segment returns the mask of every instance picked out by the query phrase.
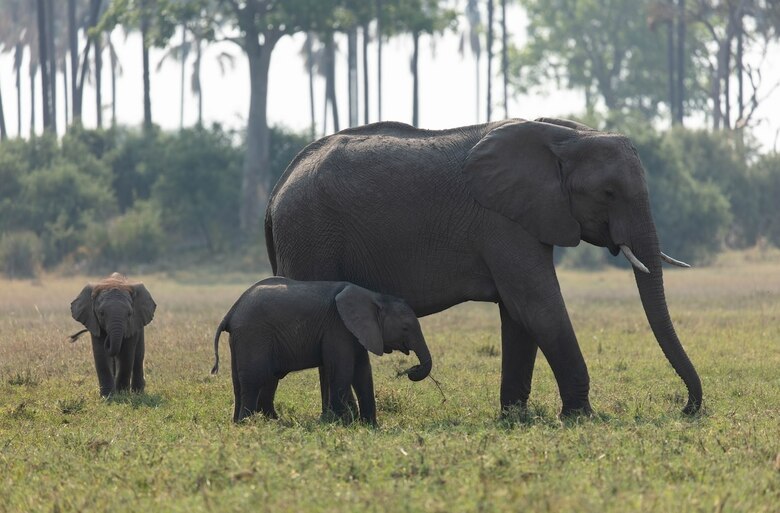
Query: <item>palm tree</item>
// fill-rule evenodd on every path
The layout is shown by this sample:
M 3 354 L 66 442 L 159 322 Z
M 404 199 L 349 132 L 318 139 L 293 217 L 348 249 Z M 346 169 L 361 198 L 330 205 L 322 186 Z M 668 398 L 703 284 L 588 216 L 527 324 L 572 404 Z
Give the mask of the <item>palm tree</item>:
M 481 24 L 481 17 L 477 0 L 468 0 L 466 11 L 466 16 L 468 23 L 468 31 L 463 33 L 461 37 L 460 52 L 462 56 L 464 53 L 465 39 L 468 38 L 469 46 L 472 55 L 474 56 L 476 68 L 475 76 L 476 84 L 476 122 L 479 122 L 480 102 L 481 102 L 480 85 L 481 53 L 481 44 L 480 40 Z
M 487 0 L 488 23 L 487 30 L 487 39 L 486 43 L 487 49 L 487 79 L 486 87 L 487 91 L 486 120 L 490 123 L 492 116 L 492 71 L 493 51 L 494 31 L 493 33 L 494 19 L 494 4 L 493 0 Z
M 7 134 L 5 121 L 5 117 L 3 107 L 2 95 L 2 91 L 0 88 L 0 141 L 5 141 L 7 138 Z
M 111 89 L 111 126 L 115 127 L 117 123 L 116 120 L 116 76 L 122 74 L 122 68 L 118 58 L 116 48 L 111 38 L 111 33 L 107 32 L 107 46 L 109 51 L 110 65 Z
M 503 99 L 504 117 L 509 119 L 508 104 L 508 44 L 507 23 L 506 14 L 507 0 L 501 0 L 501 37 L 502 41 L 501 52 L 501 67 L 502 81 Z

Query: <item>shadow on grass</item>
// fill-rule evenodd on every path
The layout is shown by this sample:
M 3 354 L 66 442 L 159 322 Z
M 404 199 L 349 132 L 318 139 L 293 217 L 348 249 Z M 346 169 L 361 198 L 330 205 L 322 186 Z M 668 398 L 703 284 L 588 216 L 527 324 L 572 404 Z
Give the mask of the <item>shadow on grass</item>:
M 163 397 L 159 394 L 136 393 L 130 392 L 119 392 L 113 394 L 106 399 L 106 403 L 127 404 L 135 409 L 143 407 L 155 408 L 164 403 Z

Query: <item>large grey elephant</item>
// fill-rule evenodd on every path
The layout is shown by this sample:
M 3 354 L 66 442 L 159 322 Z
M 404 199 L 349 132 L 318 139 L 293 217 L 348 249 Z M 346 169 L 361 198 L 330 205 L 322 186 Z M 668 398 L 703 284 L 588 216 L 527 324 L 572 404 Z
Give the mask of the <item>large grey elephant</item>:
M 441 131 L 419 130 L 405 124 L 386 122 L 343 131 L 310 144 L 296 156 L 275 188 L 267 208 L 265 226 L 267 247 L 274 274 L 301 280 L 344 280 L 405 299 L 420 317 L 469 300 L 498 302 L 502 326 L 502 371 L 500 397 L 502 411 L 527 405 L 537 349 L 541 349 L 555 375 L 563 405 L 561 415 L 590 411 L 588 372 L 565 307 L 553 263 L 553 246 L 577 246 L 581 240 L 623 254 L 631 261 L 644 310 L 660 347 L 689 390 L 684 413 L 695 413 L 703 403 L 700 378 L 677 337 L 666 305 L 661 262 L 687 266 L 662 254 L 652 217 L 644 169 L 628 137 L 597 131 L 572 121 L 543 118 L 533 121 L 514 119 Z
M 82 333 L 89 332 L 91 336 L 94 361 L 97 373 L 101 395 L 105 397 L 116 391 L 124 391 L 129 388 L 135 392 L 142 392 L 145 386 L 143 363 L 145 352 L 144 327 L 152 321 L 157 305 L 143 283 L 130 283 L 124 275 L 114 273 L 96 284 L 87 284 L 71 304 L 72 317 L 87 328 L 78 332 L 71 336 L 71 341 L 75 341 Z
M 324 368 L 323 396 L 327 398 L 326 411 L 350 421 L 356 412 L 351 406 L 353 386 L 358 397 L 360 420 L 376 425 L 376 410 L 371 367 L 367 351 L 380 355 L 397 350 L 407 354 L 412 350 L 421 362 L 405 372 L 412 381 L 419 381 L 428 376 L 432 367 L 432 360 L 417 318 L 409 306 L 401 299 L 373 292 L 353 284 L 341 282 L 299 282 L 278 276 L 260 281 L 248 289 L 233 305 L 217 328 L 214 341 L 215 363 L 211 374 L 217 374 L 219 367 L 218 345 L 221 331 L 230 332 L 231 364 L 235 403 L 233 420 L 237 422 L 259 410 L 268 418 L 278 418 L 273 403 L 279 380 L 290 372 L 317 367 Z

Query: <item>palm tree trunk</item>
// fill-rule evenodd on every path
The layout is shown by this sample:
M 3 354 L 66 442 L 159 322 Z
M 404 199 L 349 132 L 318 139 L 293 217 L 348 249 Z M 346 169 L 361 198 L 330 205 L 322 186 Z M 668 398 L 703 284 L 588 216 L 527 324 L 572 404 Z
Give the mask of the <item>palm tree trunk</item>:
M 8 137 L 7 133 L 4 113 L 2 96 L 2 92 L 0 89 L 0 141 L 5 141 Z
M 194 83 L 198 100 L 197 109 L 197 126 L 202 129 L 203 123 L 203 96 L 201 78 L 202 39 L 197 36 L 195 40 L 196 56 L 194 65 L 193 76 Z
M 503 94 L 503 100 L 504 114 L 505 118 L 509 118 L 508 105 L 508 37 L 507 30 L 506 7 L 506 0 L 501 0 L 501 7 L 502 17 L 501 22 L 502 40 L 501 59 Z
M 675 63 L 675 56 L 674 35 L 675 31 L 674 22 L 674 18 L 670 18 L 668 23 L 667 32 L 667 61 L 668 75 L 669 101 L 671 120 L 672 125 L 676 125 L 678 121 L 677 113 L 676 88 L 676 80 L 675 76 L 677 71 Z M 668 1 L 673 2 L 673 0 Z
M 64 101 L 65 127 L 64 126 L 65 132 L 70 125 L 70 116 L 69 93 L 68 87 L 69 77 L 67 67 L 67 55 L 63 55 L 62 64 L 62 75 L 63 95 Z
M 46 20 L 46 4 L 45 0 L 37 0 L 37 16 L 39 52 L 39 59 L 41 71 L 43 126 L 45 131 L 52 130 L 51 107 L 51 87 L 49 81 L 47 25 Z
M 354 128 L 358 123 L 358 91 L 357 62 L 357 27 L 352 27 L 347 30 L 348 46 L 348 116 L 349 126 Z
M 335 76 L 335 46 L 333 34 L 332 32 L 325 36 L 326 86 L 326 95 L 330 104 L 333 124 L 333 131 L 338 132 L 340 128 L 336 93 Z
M 686 7 L 685 0 L 678 0 L 679 15 L 677 29 L 677 84 L 675 97 L 677 104 L 676 114 L 677 116 L 677 124 L 683 126 L 684 112 L 684 107 L 685 87 L 684 85 L 686 52 L 685 48 L 686 28 L 686 15 L 685 11 Z
M 369 124 L 369 83 L 368 62 L 369 32 L 369 24 L 365 23 L 362 27 L 363 56 L 363 84 L 364 106 L 364 124 Z
M 182 36 L 180 50 L 180 63 L 181 67 L 180 72 L 180 109 L 179 130 L 183 129 L 184 119 L 185 95 L 185 80 L 186 62 L 187 52 L 185 51 L 186 39 L 186 27 L 182 26 Z
M 151 130 L 152 124 L 151 102 L 150 89 L 150 75 L 149 48 L 147 42 L 149 27 L 149 16 L 147 10 L 147 0 L 140 0 L 141 18 L 140 26 L 142 43 L 142 60 L 143 102 L 143 109 L 144 113 L 143 126 L 145 131 Z
M 382 121 L 382 42 L 382 0 L 376 0 L 377 26 L 376 30 L 377 36 L 377 121 Z
M 16 43 L 14 62 L 16 76 L 17 106 L 17 137 L 22 138 L 22 102 L 21 79 L 21 67 L 24 48 L 20 43 Z
M 57 89 L 56 85 L 57 67 L 57 61 L 54 40 L 55 36 L 54 27 L 54 11 L 53 0 L 47 0 L 46 5 L 47 12 L 46 13 L 48 56 L 50 85 L 51 119 L 52 129 L 55 134 L 57 133 Z
M 75 123 L 80 116 L 81 111 L 80 106 L 80 100 L 77 99 L 78 83 L 78 72 L 79 64 L 77 36 L 75 0 L 68 0 L 68 38 L 69 44 L 71 81 L 72 107 L 72 112 L 71 119 Z
M 413 53 L 411 63 L 411 69 L 413 77 L 413 101 L 412 124 L 415 128 L 419 126 L 419 70 L 418 66 L 419 56 L 419 42 L 420 34 L 417 30 L 412 33 L 413 39 Z
M 37 64 L 32 61 L 32 55 L 31 57 L 31 61 L 29 65 L 30 99 L 30 125 L 29 129 L 31 138 L 35 137 L 36 133 L 36 94 L 35 79 L 37 75 Z
M 95 72 L 96 104 L 97 128 L 103 128 L 103 114 L 102 91 L 102 34 L 97 34 L 94 39 L 95 55 L 94 54 Z
M 494 8 L 493 0 L 487 0 L 488 19 L 487 34 L 487 39 L 486 43 L 487 49 L 487 74 L 486 91 L 487 95 L 486 116 L 487 122 L 490 122 L 492 118 L 492 71 L 493 49 L 493 41 L 494 37 L 493 30 Z
M 117 67 L 118 65 L 116 52 L 111 41 L 110 33 L 107 38 L 108 42 L 110 60 L 111 92 L 111 126 L 115 128 L 117 123 L 116 114 L 116 81 Z
M 316 136 L 316 116 L 315 112 L 314 77 L 313 46 L 312 42 L 313 34 L 309 33 L 306 38 L 305 45 L 309 83 L 310 120 L 310 136 L 311 140 L 314 140 Z

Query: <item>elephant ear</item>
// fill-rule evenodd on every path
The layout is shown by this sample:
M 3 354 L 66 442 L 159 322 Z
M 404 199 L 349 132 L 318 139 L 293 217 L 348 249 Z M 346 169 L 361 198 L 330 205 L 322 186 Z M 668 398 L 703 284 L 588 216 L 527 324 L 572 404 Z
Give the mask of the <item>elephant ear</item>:
M 152 321 L 156 308 L 156 304 L 152 297 L 142 282 L 131 286 L 132 291 L 134 318 L 134 322 L 136 329 L 141 329 Z
M 541 117 L 534 120 L 536 122 L 551 124 L 566 127 L 574 130 L 587 131 L 596 131 L 596 129 L 581 123 L 574 121 L 565 119 Z
M 347 285 L 335 298 L 337 309 L 342 320 L 347 328 L 367 350 L 377 355 L 383 355 L 384 343 L 382 336 L 382 328 L 380 322 L 380 308 L 376 301 L 373 293 L 363 288 L 353 285 Z
M 474 146 L 467 157 L 463 170 L 471 192 L 476 201 L 485 208 L 495 211 L 518 223 L 527 231 L 543 243 L 561 246 L 577 246 L 580 241 L 580 226 L 571 211 L 569 195 L 564 182 L 564 169 L 559 153 L 567 144 L 575 141 L 578 132 L 569 128 L 551 124 L 526 121 L 516 121 L 504 124 L 492 130 Z
M 93 288 L 90 283 L 84 287 L 80 293 L 71 303 L 71 313 L 73 318 L 85 326 L 92 336 L 99 337 L 101 329 L 93 308 L 93 300 L 92 296 Z

